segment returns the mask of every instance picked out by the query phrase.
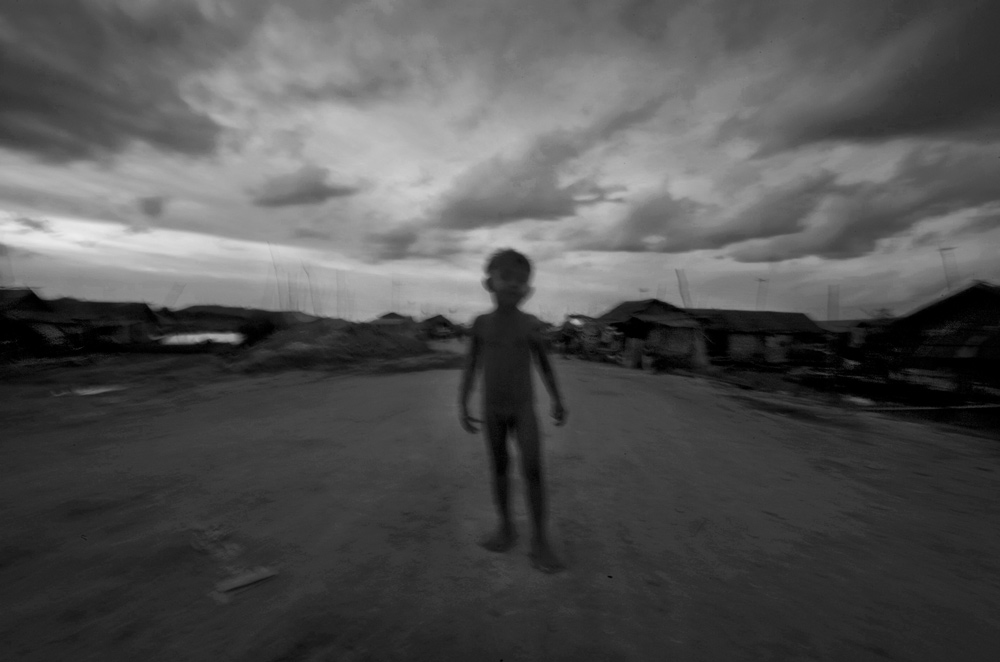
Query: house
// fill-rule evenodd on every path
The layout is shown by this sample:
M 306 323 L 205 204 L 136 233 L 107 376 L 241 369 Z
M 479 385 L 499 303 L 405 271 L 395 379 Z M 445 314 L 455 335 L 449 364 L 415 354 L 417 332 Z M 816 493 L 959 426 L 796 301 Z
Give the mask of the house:
M 71 348 L 79 345 L 83 330 L 80 325 L 69 322 L 58 316 L 51 304 L 40 297 L 28 288 L 0 288 L 0 343 L 7 351 L 41 353 L 54 349 Z
M 394 321 L 414 321 L 412 317 L 402 315 L 394 312 L 390 312 L 380 316 L 377 320 Z
M 598 323 L 605 324 L 623 335 L 625 360 L 628 366 L 642 368 L 644 355 L 655 360 L 667 360 L 693 367 L 707 365 L 706 343 L 699 323 L 684 310 L 665 302 L 655 299 L 623 302 L 597 319 Z
M 825 344 L 826 332 L 804 313 L 788 312 L 706 309 L 686 309 L 688 313 L 700 323 L 708 341 L 708 356 L 713 359 L 725 359 L 737 362 L 762 362 L 776 364 L 789 362 L 797 351 Z
M 51 307 L 32 290 L 28 288 L 0 288 L 0 350 L 18 353 L 25 351 L 37 352 L 62 344 L 64 339 L 58 328 L 48 324 L 40 324 L 32 319 L 51 314 Z
M 36 321 L 49 323 L 67 329 L 83 329 L 83 342 L 87 344 L 133 344 L 150 342 L 160 327 L 162 319 L 146 304 L 78 300 L 70 298 L 61 298 L 49 302 L 53 310 L 51 314 Z
M 39 297 L 34 291 L 29 288 L 0 288 L 0 316 L 7 312 L 50 312 L 51 308 L 48 303 Z
M 394 333 L 398 333 L 415 336 L 420 334 L 420 327 L 412 317 L 405 316 L 390 312 L 370 322 L 372 325 Z
M 236 331 L 245 324 L 258 321 L 263 317 L 270 317 L 276 314 L 271 311 L 266 311 L 248 308 L 216 305 L 193 305 L 182 309 L 171 312 L 171 324 L 176 327 L 176 331 L 203 332 L 215 331 L 220 332 L 231 332 Z M 276 325 L 278 320 L 272 320 Z
M 614 329 L 592 317 L 578 314 L 569 314 L 553 334 L 553 339 L 560 344 L 563 355 L 571 354 L 589 357 L 612 354 L 620 350 L 620 334 Z
M 933 373 L 950 381 L 956 386 L 973 382 L 995 385 L 999 383 L 998 372 L 1000 368 L 1000 287 L 983 281 L 977 281 L 962 290 L 921 307 L 906 315 L 890 321 L 884 331 L 886 344 L 893 349 L 894 361 L 898 368 Z

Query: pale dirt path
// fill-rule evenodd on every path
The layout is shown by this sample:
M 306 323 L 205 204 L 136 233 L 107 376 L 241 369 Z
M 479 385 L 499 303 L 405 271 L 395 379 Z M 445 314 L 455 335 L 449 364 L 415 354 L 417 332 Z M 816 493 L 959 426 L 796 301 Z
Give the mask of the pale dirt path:
M 554 542 L 571 567 L 561 576 L 540 575 L 528 566 L 526 539 L 509 555 L 491 555 L 474 544 L 493 524 L 483 441 L 460 431 L 455 417 L 458 371 L 325 378 L 308 374 L 206 385 L 207 400 L 132 406 L 122 393 L 110 419 L 79 398 L 9 431 L 2 445 L 9 474 L 0 485 L 0 500 L 14 517 L 2 535 L 0 573 L 0 658 L 34 660 L 450 660 L 1000 660 L 1000 536 L 996 528 L 1000 464 L 994 443 L 884 418 L 810 406 L 792 407 L 747 400 L 700 381 L 556 359 L 571 414 L 567 428 L 544 427 Z M 219 605 L 205 595 L 224 574 L 218 563 L 190 548 L 188 528 L 195 522 L 226 525 L 245 550 L 240 563 L 274 565 L 281 574 Z M 515 509 L 524 539 L 528 533 L 523 481 L 514 479 Z

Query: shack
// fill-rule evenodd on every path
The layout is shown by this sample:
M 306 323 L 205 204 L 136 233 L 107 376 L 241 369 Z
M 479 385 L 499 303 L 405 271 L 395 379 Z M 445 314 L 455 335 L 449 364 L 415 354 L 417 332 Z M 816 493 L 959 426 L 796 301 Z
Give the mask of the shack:
M 58 328 L 50 324 L 40 322 L 38 318 L 51 315 L 52 310 L 48 303 L 42 299 L 30 288 L 18 288 L 0 288 L 0 352 L 20 354 L 26 352 L 36 353 L 63 343 L 63 335 Z
M 409 336 L 416 336 L 420 334 L 420 325 L 411 317 L 398 314 L 399 313 L 391 312 L 383 315 L 370 322 L 372 325 L 393 333 L 397 333 Z
M 643 368 L 643 358 L 647 357 L 653 361 L 664 360 L 674 364 L 696 367 L 707 364 L 706 344 L 699 323 L 684 310 L 665 302 L 655 299 L 623 302 L 597 319 L 599 323 L 606 324 L 624 335 L 624 363 L 633 368 Z
M 774 364 L 787 363 L 795 360 L 797 354 L 805 354 L 812 350 L 820 351 L 826 344 L 827 332 L 803 313 L 787 312 L 708 309 L 686 309 L 703 326 L 708 342 L 708 354 L 711 359 L 745 363 L 760 362 Z
M 904 316 L 895 319 L 885 328 L 884 336 L 895 352 L 894 362 L 899 370 L 908 371 L 914 376 L 942 379 L 950 383 L 952 388 L 960 388 L 976 383 L 996 387 L 1000 386 L 1000 287 L 983 281 L 977 281 L 962 290 L 926 305 Z
M 163 320 L 146 304 L 79 300 L 70 298 L 62 298 L 49 302 L 54 312 L 47 321 L 66 328 L 82 329 L 83 343 L 89 345 L 120 345 L 150 343 L 159 330 Z

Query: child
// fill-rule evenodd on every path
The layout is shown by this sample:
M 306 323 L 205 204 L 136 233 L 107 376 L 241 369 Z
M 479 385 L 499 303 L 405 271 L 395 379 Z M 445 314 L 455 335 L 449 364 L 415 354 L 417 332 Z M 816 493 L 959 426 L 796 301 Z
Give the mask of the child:
M 566 413 L 547 354 L 538 319 L 519 310 L 518 306 L 530 293 L 531 264 L 527 258 L 516 251 L 508 249 L 495 253 L 486 265 L 484 286 L 492 295 L 496 308 L 490 313 L 477 317 L 470 331 L 470 341 L 460 394 L 460 417 L 463 428 L 470 433 L 479 432 L 474 423 L 483 423 L 492 461 L 495 497 L 500 517 L 498 532 L 481 543 L 489 551 L 503 552 L 512 548 L 516 540 L 516 532 L 510 517 L 507 474 L 508 462 L 507 436 L 509 432 L 515 432 L 522 459 L 522 469 L 528 486 L 534 533 L 531 548 L 532 565 L 541 571 L 551 573 L 561 570 L 562 565 L 549 546 L 544 523 L 544 491 L 542 482 L 540 437 L 533 396 L 531 366 L 534 355 L 552 400 L 552 414 L 557 425 L 564 425 Z M 472 418 L 468 410 L 468 399 L 479 365 L 483 367 L 482 410 L 483 421 Z

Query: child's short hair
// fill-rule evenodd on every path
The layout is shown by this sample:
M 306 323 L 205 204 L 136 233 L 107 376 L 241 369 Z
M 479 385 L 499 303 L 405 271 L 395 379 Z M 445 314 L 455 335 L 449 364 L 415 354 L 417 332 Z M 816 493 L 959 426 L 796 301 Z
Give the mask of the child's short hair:
M 495 270 L 507 267 L 511 267 L 523 269 L 529 277 L 531 274 L 532 268 L 530 260 L 523 254 L 513 249 L 508 248 L 499 250 L 492 255 L 486 264 L 485 271 L 488 274 Z

